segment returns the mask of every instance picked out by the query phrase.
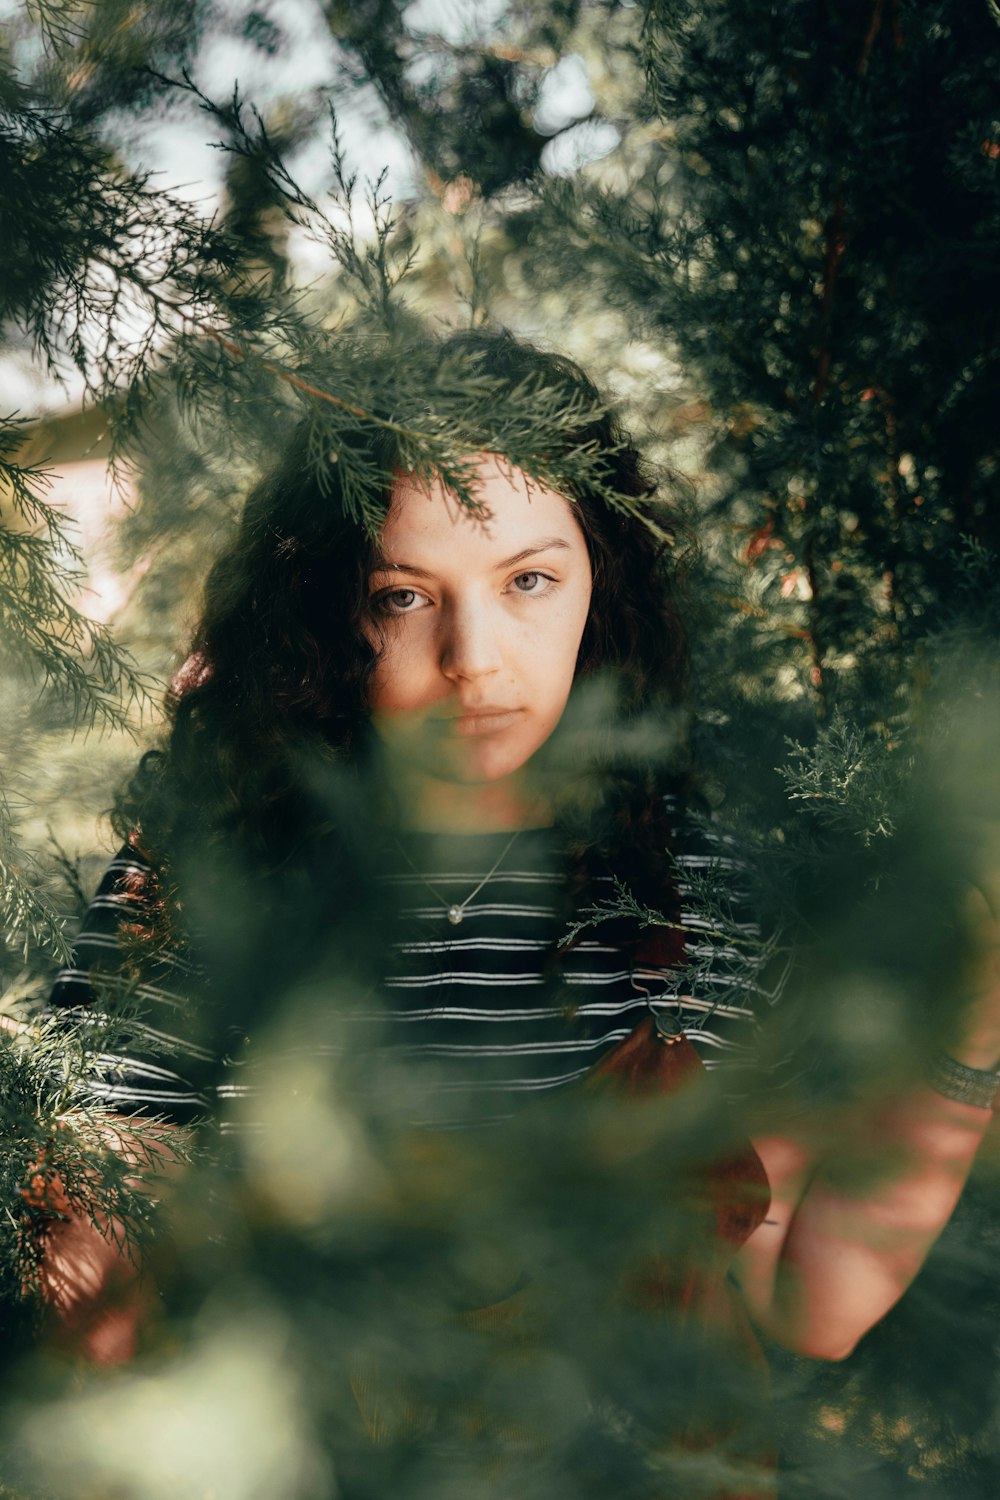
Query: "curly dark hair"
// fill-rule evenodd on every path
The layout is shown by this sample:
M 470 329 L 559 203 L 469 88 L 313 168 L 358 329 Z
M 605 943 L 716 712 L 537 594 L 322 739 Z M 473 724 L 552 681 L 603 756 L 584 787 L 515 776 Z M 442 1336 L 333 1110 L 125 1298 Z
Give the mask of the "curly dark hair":
M 115 829 L 140 845 L 161 871 L 182 865 L 195 849 L 225 846 L 264 875 L 300 861 L 317 835 L 338 834 L 329 796 L 317 798 L 309 764 L 333 763 L 348 777 L 364 767 L 370 735 L 366 697 L 377 655 L 361 628 L 374 542 L 346 512 L 337 463 L 318 474 L 297 434 L 279 465 L 250 493 L 235 537 L 216 560 L 206 582 L 203 612 L 187 659 L 168 698 L 168 733 L 162 748 L 148 753 L 115 807 Z M 564 394 L 589 411 L 581 428 L 560 434 L 567 453 L 585 444 L 600 455 L 603 487 L 626 503 L 620 508 L 584 488 L 573 488 L 574 511 L 586 539 L 593 572 L 591 607 L 578 654 L 577 678 L 610 668 L 621 678 L 621 710 L 627 716 L 683 701 L 688 655 L 674 559 L 677 525 L 662 504 L 651 506 L 656 486 L 587 375 L 574 362 L 501 333 L 468 330 L 433 342 L 439 361 L 464 359 L 512 392 L 528 381 Z M 614 791 L 597 822 L 567 831 L 568 862 L 565 913 L 579 909 L 588 889 L 591 857 L 596 849 L 637 893 L 662 900 L 670 885 L 659 769 L 634 759 L 614 775 Z M 384 486 L 379 501 L 387 507 L 401 454 L 384 429 L 373 425 L 357 437 Z

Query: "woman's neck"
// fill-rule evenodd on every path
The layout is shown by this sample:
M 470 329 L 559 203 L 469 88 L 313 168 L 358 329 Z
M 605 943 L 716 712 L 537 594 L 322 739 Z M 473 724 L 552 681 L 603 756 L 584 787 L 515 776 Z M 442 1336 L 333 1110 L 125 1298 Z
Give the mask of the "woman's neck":
M 399 797 L 400 819 L 403 828 L 417 832 L 491 833 L 551 825 L 556 820 L 551 800 L 505 778 L 502 782 L 467 785 L 422 776 L 409 778 Z

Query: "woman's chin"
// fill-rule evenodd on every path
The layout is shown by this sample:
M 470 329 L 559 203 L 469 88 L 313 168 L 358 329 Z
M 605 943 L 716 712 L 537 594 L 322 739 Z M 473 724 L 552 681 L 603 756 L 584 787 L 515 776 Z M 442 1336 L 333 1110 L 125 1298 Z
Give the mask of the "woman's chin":
M 387 768 L 394 777 L 408 778 L 414 776 L 469 786 L 481 785 L 501 781 L 523 768 L 527 758 L 516 746 L 502 743 L 500 736 L 474 736 L 442 735 L 436 726 L 397 723 L 376 723 L 376 729 L 388 762 Z
M 425 774 L 460 785 L 472 787 L 499 783 L 515 775 L 523 769 L 524 761 L 515 755 L 498 753 L 495 747 L 455 742 L 443 748 L 421 768 Z

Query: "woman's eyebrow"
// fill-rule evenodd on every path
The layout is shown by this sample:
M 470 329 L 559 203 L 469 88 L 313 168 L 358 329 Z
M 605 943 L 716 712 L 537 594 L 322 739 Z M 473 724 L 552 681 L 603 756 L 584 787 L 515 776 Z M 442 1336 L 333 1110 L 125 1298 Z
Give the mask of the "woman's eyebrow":
M 505 560 L 497 565 L 497 571 L 505 570 L 530 557 L 540 552 L 557 548 L 570 550 L 570 543 L 561 537 L 553 537 L 544 539 Z
M 387 559 L 377 557 L 373 560 L 369 575 L 390 571 L 402 571 L 413 574 L 419 577 L 430 578 L 434 577 L 431 573 L 414 565 L 403 562 L 394 562 Z
M 525 549 L 495 565 L 495 571 L 504 571 L 538 553 L 555 548 L 569 549 L 571 544 L 560 536 L 542 539 Z M 426 578 L 435 576 L 429 571 L 408 563 L 391 561 L 383 556 L 376 555 L 370 572 L 375 573 L 386 571 L 402 571 Z

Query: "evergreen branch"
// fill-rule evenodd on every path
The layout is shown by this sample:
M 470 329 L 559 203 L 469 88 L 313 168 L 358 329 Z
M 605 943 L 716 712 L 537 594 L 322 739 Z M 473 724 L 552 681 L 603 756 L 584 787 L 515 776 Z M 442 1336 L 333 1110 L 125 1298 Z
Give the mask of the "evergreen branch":
M 78 21 L 80 9 L 79 0 L 25 0 L 25 10 L 28 17 L 37 20 L 44 42 L 54 55 L 58 56 L 79 44 L 86 34 Z
M 727 884 L 728 873 L 719 866 L 703 875 L 695 875 L 675 864 L 675 875 L 683 877 L 684 888 L 699 919 L 696 928 L 682 920 L 669 917 L 662 911 L 638 900 L 628 885 L 616 876 L 612 876 L 614 894 L 581 909 L 580 919 L 568 925 L 563 943 L 568 943 L 584 931 L 610 918 L 627 917 L 635 920 L 643 930 L 658 928 L 687 935 L 694 934 L 719 939 L 736 946 L 748 954 L 769 956 L 776 951 L 774 938 L 765 939 L 754 929 L 748 929 L 745 924 L 735 926 L 726 909 L 733 895 Z
M 380 417 L 344 399 L 305 380 L 271 360 L 257 357 L 256 362 L 260 369 L 282 381 L 293 389 L 330 405 L 337 407 L 362 421 L 418 443 L 433 443 L 436 436 L 406 427 L 389 419 Z M 206 336 L 215 340 L 224 351 L 234 358 L 242 361 L 254 358 L 253 354 L 216 330 L 206 326 L 200 329 Z
M 406 465 L 420 482 L 437 474 L 470 511 L 480 508 L 474 493 L 475 467 L 469 456 L 480 450 L 501 452 L 513 464 L 553 488 L 565 489 L 567 474 L 575 469 L 579 480 L 601 494 L 612 508 L 635 514 L 633 503 L 609 489 L 603 477 L 605 457 L 594 445 L 579 445 L 568 454 L 558 452 L 557 434 L 583 425 L 604 410 L 580 399 L 555 403 L 551 394 L 529 380 L 508 394 L 509 414 L 498 422 L 493 398 L 499 384 L 490 378 L 479 378 L 463 364 L 453 392 L 449 390 L 450 371 L 440 372 L 439 393 L 442 407 L 432 427 L 405 424 L 340 397 L 266 356 L 249 349 L 206 324 L 198 329 L 233 359 L 250 363 L 297 391 L 393 434 L 414 448 L 405 454 Z M 661 541 L 673 539 L 645 514 L 640 518 Z M 538 450 L 537 437 L 544 434 L 550 453 Z M 373 528 L 381 524 L 381 514 L 373 518 Z M 519 404 L 524 408 L 524 417 L 515 416 Z M 369 360 L 375 345 L 366 345 Z
M 30 526 L 43 527 L 50 541 L 75 561 L 80 561 L 79 551 L 68 539 L 64 518 L 43 496 L 42 492 L 51 486 L 52 470 L 48 463 L 41 462 L 25 465 L 16 462 L 16 455 L 24 443 L 31 420 L 12 414 L 0 419 L 0 493 L 4 490 L 18 515 Z
M 230 138 L 213 143 L 218 150 L 237 155 L 262 167 L 270 185 L 293 223 L 311 229 L 313 220 L 318 223 L 337 263 L 361 290 L 371 308 L 388 328 L 394 324 L 396 313 L 393 299 L 397 287 L 413 268 L 416 252 L 408 251 L 391 267 L 389 248 L 395 224 L 391 211 L 391 200 L 383 191 L 387 173 L 384 168 L 369 189 L 368 199 L 375 231 L 375 246 L 360 253 L 352 214 L 358 175 L 347 173 L 336 115 L 332 102 L 328 106 L 331 136 L 331 159 L 339 201 L 347 221 L 346 231 L 335 224 L 314 198 L 301 188 L 271 138 L 261 112 L 254 106 L 249 106 L 252 128 L 246 122 L 247 107 L 235 85 L 231 99 L 224 107 L 205 94 L 185 69 L 179 81 L 150 71 L 159 82 L 193 96 L 201 110 L 224 126 Z
M 820 729 L 815 745 L 809 748 L 790 738 L 786 743 L 792 758 L 788 765 L 776 767 L 791 801 L 809 804 L 824 823 L 851 831 L 867 845 L 876 838 L 891 838 L 896 830 L 900 800 L 906 793 L 905 777 L 909 762 L 896 743 L 889 744 L 850 724 L 842 714 L 836 714 L 830 724 Z
M 25 961 L 32 948 L 43 947 L 60 962 L 69 962 L 70 949 L 65 936 L 65 920 L 45 891 L 45 881 L 34 857 L 19 845 L 14 835 L 14 822 L 6 793 L 0 786 L 0 923 L 7 934 L 20 940 Z
M 213 148 L 264 165 L 270 182 L 288 204 L 315 213 L 321 212 L 315 201 L 300 188 L 271 139 L 263 116 L 255 105 L 248 106 L 240 94 L 238 82 L 234 84 L 232 95 L 227 105 L 221 105 L 204 92 L 195 82 L 187 69 L 182 69 L 180 81 L 146 66 L 143 73 L 170 89 L 187 94 L 196 101 L 200 110 L 223 125 L 232 139 L 213 142 Z M 246 126 L 243 112 L 249 107 L 256 133 L 252 133 Z
M 108 1035 L 89 1018 L 53 1017 L 22 1020 L 7 1015 L 0 1029 L 0 1134 L 0 1269 L 7 1287 L 14 1286 L 21 1297 L 39 1297 L 46 1235 L 53 1220 L 72 1215 L 89 1219 L 102 1233 L 112 1235 L 123 1254 L 133 1258 L 158 1225 L 159 1206 L 151 1176 L 168 1161 L 194 1159 L 188 1135 L 157 1119 L 130 1117 L 128 1127 L 95 1095 L 90 1080 L 95 1059 Z M 137 1168 L 145 1174 L 137 1181 Z
M 666 917 L 664 913 L 639 902 L 629 887 L 617 877 L 612 876 L 614 896 L 603 898 L 580 909 L 577 919 L 567 925 L 561 946 L 568 947 L 581 933 L 595 927 L 609 918 L 624 916 L 634 918 L 643 929 L 657 927 L 675 931 L 679 930 L 679 924 Z
M 71 696 L 76 717 L 93 724 L 98 720 L 113 728 L 128 728 L 130 708 L 150 701 L 149 680 L 137 670 L 130 655 L 113 640 L 107 627 L 86 617 L 67 600 L 64 590 L 79 581 L 79 575 L 66 567 L 49 537 L 13 530 L 0 524 L 0 619 L 8 644 L 24 646 L 45 684 L 54 684 Z

